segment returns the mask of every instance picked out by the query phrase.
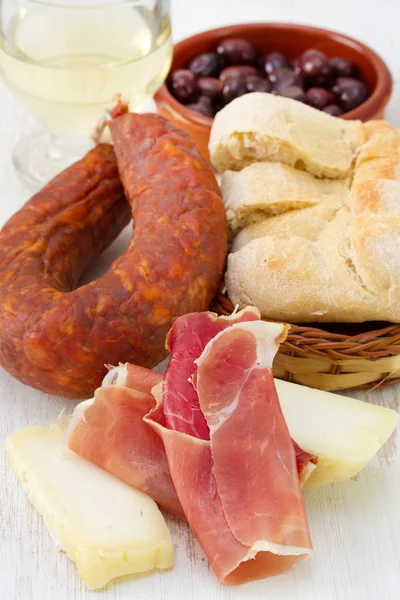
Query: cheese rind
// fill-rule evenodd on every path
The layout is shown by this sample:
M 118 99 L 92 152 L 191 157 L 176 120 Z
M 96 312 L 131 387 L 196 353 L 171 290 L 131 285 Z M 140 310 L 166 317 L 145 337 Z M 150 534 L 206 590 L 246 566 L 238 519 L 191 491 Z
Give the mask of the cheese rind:
M 159 569 L 166 569 L 173 566 L 173 547 L 170 535 L 162 515 L 154 501 L 147 495 L 134 489 L 78 456 L 66 447 L 63 430 L 54 423 L 50 428 L 30 427 L 17 431 L 6 439 L 6 447 L 11 464 L 23 483 L 29 499 L 44 519 L 47 528 L 57 547 L 65 552 L 76 563 L 79 574 L 89 589 L 97 589 L 106 585 L 111 579 L 124 575 Z
M 366 466 L 393 432 L 399 420 L 399 414 L 393 410 L 351 398 L 275 379 L 275 383 L 282 409 L 290 434 L 300 447 L 318 458 L 317 466 L 310 474 L 304 487 L 315 487 L 347 479 L 353 476 Z

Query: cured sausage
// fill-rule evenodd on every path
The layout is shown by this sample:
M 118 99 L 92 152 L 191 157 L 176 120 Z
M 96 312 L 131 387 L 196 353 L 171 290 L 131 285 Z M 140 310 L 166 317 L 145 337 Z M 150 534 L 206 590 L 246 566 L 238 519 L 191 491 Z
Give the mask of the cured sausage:
M 226 254 L 226 226 L 224 209 L 218 186 L 211 168 L 201 157 L 193 142 L 185 133 L 161 117 L 153 114 L 126 114 L 114 119 L 110 125 L 115 154 L 110 145 L 99 145 L 80 161 L 58 176 L 11 218 L 0 233 L 0 364 L 22 382 L 44 391 L 72 398 L 90 397 L 106 373 L 105 365 L 126 361 L 151 368 L 166 356 L 165 339 L 175 317 L 189 312 L 206 310 L 218 287 Z M 131 212 L 135 227 L 129 247 L 102 278 L 76 289 L 81 276 L 94 259 L 112 240 L 129 220 Z M 117 172 L 117 166 L 125 192 L 125 197 Z

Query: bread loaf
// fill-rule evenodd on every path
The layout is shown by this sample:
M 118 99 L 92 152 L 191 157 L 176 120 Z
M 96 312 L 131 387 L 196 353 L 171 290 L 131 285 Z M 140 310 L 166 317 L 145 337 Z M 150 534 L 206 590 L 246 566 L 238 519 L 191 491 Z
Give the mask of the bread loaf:
M 296 209 L 312 206 L 342 195 L 348 191 L 348 180 L 317 179 L 308 173 L 280 163 L 264 162 L 258 162 L 251 165 L 238 172 L 232 171 L 227 171 L 222 175 L 221 186 L 230 232 L 233 236 L 250 223 L 258 223 L 268 217 L 281 214 Z
M 211 160 L 217 171 L 238 170 L 256 161 L 269 161 L 278 162 L 304 170 L 318 177 L 341 178 L 348 176 L 352 168 L 358 146 L 364 141 L 364 134 L 361 122 L 342 120 L 311 108 L 299 102 L 270 94 L 254 92 L 236 99 L 223 108 L 215 117 L 210 138 L 209 149 Z
M 217 168 L 240 169 L 223 172 L 221 184 L 231 233 L 236 234 L 228 260 L 226 287 L 231 301 L 241 307 L 250 304 L 257 306 L 265 318 L 294 322 L 360 322 L 370 320 L 400 321 L 400 132 L 384 121 L 375 121 L 364 124 L 332 118 L 335 124 L 330 126 L 331 135 L 321 128 L 320 112 L 293 101 L 287 101 L 295 106 L 282 110 L 282 98 L 259 94 L 251 94 L 233 102 L 219 113 L 210 143 L 211 154 Z M 268 150 L 268 140 L 276 139 L 285 114 L 293 117 L 291 125 L 297 135 L 286 135 L 286 142 L 298 156 L 307 149 L 307 156 L 300 165 L 309 173 L 288 166 L 287 148 L 281 141 Z M 248 131 L 249 115 L 260 131 L 254 126 L 253 134 L 264 149 L 258 153 L 278 162 L 262 162 L 246 166 L 250 161 L 245 139 L 239 142 L 233 131 Z M 237 121 L 230 120 L 230 134 L 226 110 L 234 104 Z M 344 126 L 342 141 L 332 133 Z M 330 179 L 316 179 L 313 175 L 329 175 Z M 331 180 L 337 177 L 340 164 L 342 180 Z M 229 151 L 233 139 L 236 152 Z
M 254 239 L 261 238 L 265 236 L 273 236 L 277 238 L 289 238 L 293 236 L 299 236 L 313 241 L 317 240 L 323 227 L 330 221 L 342 206 L 342 204 L 339 199 L 332 198 L 315 205 L 306 210 L 299 209 L 290 211 L 271 218 L 266 218 L 242 229 L 234 239 L 232 245 L 232 251 L 235 252 Z

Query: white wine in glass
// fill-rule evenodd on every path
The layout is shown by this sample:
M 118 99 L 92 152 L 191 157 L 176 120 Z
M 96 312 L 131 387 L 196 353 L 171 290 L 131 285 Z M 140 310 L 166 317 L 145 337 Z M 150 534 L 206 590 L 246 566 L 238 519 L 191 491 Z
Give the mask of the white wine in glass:
M 89 138 L 97 121 L 111 104 L 114 94 L 121 93 L 123 100 L 129 102 L 130 110 L 140 110 L 163 83 L 168 73 L 172 57 L 172 46 L 169 10 L 169 0 L 119 0 L 103 2 L 99 0 L 62 0 L 49 2 L 40 0 L 0 0 L 0 76 L 10 89 L 47 128 L 39 134 L 25 137 L 18 143 L 13 156 L 15 166 L 25 182 L 36 187 L 41 186 L 57 173 L 82 155 L 89 146 Z

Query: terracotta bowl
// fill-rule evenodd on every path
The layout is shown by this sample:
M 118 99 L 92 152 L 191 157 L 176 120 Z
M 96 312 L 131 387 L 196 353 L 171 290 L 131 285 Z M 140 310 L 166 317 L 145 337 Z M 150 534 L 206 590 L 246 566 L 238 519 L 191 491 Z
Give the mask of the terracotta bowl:
M 273 50 L 282 52 L 290 58 L 294 58 L 309 48 L 315 48 L 324 52 L 328 57 L 341 56 L 351 59 L 358 65 L 363 79 L 368 83 L 372 92 L 371 96 L 357 108 L 344 114 L 342 118 L 366 120 L 383 117 L 385 107 L 391 95 L 392 89 L 392 79 L 386 64 L 373 50 L 360 42 L 339 33 L 309 26 L 280 23 L 252 23 L 248 24 L 233 25 L 206 31 L 187 38 L 175 45 L 171 70 L 187 67 L 189 61 L 198 54 L 215 49 L 220 40 L 229 37 L 242 37 L 248 40 L 265 54 Z M 155 96 L 158 112 L 188 132 L 196 142 L 205 158 L 209 158 L 207 149 L 212 119 L 198 114 L 188 109 L 174 98 L 164 83 Z

